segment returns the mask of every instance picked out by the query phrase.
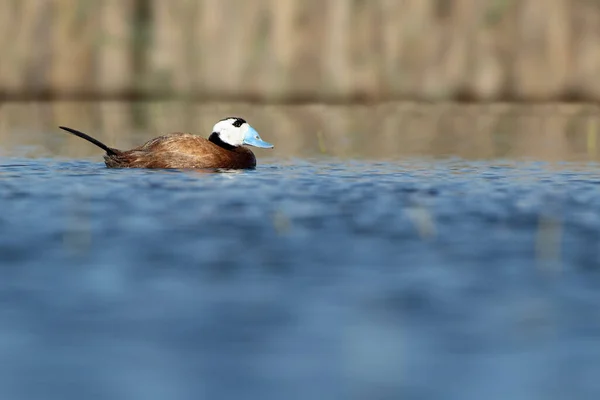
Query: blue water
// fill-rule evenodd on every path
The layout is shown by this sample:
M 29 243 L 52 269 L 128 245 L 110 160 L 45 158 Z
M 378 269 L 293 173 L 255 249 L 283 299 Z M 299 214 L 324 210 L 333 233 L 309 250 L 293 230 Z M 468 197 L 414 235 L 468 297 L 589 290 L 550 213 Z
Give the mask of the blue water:
M 100 162 L 0 158 L 0 398 L 5 399 L 455 399 L 533 399 L 596 398 L 600 391 L 600 176 L 598 165 L 449 159 L 390 162 L 346 161 L 327 159 L 261 163 L 255 171 L 232 172 L 107 170 Z

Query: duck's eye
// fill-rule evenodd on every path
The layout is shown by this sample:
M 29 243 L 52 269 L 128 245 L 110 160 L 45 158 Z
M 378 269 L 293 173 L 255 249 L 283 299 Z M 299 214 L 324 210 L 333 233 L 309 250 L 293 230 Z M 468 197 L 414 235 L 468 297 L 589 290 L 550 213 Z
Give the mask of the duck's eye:
M 259 136 L 257 135 L 256 134 L 255 139 L 259 139 Z

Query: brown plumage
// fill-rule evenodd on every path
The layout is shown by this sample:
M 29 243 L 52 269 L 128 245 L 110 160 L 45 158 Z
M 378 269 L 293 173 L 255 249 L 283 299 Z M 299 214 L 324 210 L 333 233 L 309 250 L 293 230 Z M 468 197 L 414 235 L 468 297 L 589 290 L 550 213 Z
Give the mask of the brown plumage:
M 112 148 L 82 132 L 62 126 L 60 128 L 92 143 L 106 151 L 104 158 L 107 168 L 150 168 L 173 169 L 196 169 L 211 168 L 234 169 L 247 169 L 256 167 L 256 159 L 252 151 L 242 146 L 232 146 L 222 141 L 215 132 L 207 139 L 193 134 L 177 132 L 157 137 L 138 147 L 125 151 Z

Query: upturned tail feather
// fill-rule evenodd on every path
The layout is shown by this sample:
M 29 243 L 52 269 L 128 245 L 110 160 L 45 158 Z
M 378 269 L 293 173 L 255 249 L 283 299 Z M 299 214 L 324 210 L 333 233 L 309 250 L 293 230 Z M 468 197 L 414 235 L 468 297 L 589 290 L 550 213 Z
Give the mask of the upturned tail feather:
M 109 147 L 103 143 L 96 139 L 80 131 L 67 127 L 63 126 L 59 126 L 59 128 L 88 141 L 93 144 L 106 151 L 107 154 L 115 156 L 120 154 L 120 151 Z

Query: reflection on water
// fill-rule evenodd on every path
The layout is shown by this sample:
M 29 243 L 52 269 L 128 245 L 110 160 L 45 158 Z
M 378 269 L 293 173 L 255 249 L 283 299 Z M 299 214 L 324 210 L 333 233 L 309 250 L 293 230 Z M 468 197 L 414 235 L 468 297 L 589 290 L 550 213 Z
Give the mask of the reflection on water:
M 315 105 L 292 106 L 237 104 L 197 104 L 181 102 L 121 103 L 60 103 L 8 103 L 0 106 L 0 137 L 2 154 L 79 158 L 86 157 L 101 159 L 98 149 L 57 129 L 57 125 L 67 125 L 92 134 L 113 147 L 122 148 L 134 147 L 153 137 L 172 131 L 188 131 L 207 136 L 216 121 L 228 115 L 244 116 L 266 138 L 277 145 L 275 151 L 256 150 L 260 158 L 318 157 L 324 155 L 344 158 L 395 159 L 410 156 L 457 156 L 468 159 L 521 158 L 544 160 L 595 160 L 599 158 L 598 137 L 600 126 L 600 113 L 597 106 L 584 104 L 569 105 L 565 104 L 531 106 L 503 104 L 479 105 L 392 103 L 370 106 L 337 106 Z
M 596 398 L 600 390 L 600 326 L 597 315 L 600 256 L 600 181 L 596 159 L 596 115 L 567 107 L 559 113 L 521 114 L 504 105 L 480 116 L 469 106 L 452 118 L 440 116 L 437 106 L 384 105 L 372 108 L 148 105 L 3 105 L 1 106 L 0 215 L 0 398 L 15 399 L 164 399 L 233 398 L 268 399 L 417 399 Z M 96 148 L 53 128 L 61 123 L 87 130 L 115 146 L 129 147 L 163 131 L 176 129 L 200 131 L 210 128 L 214 120 L 228 114 L 244 114 L 276 147 L 277 154 L 260 153 L 257 170 L 220 173 L 105 169 Z

